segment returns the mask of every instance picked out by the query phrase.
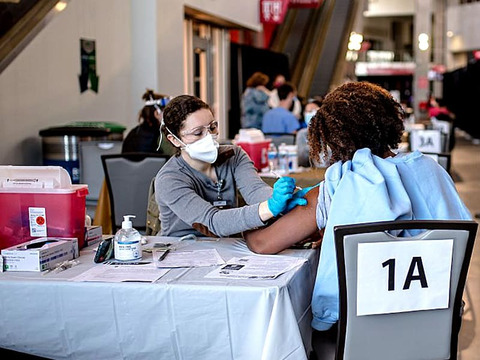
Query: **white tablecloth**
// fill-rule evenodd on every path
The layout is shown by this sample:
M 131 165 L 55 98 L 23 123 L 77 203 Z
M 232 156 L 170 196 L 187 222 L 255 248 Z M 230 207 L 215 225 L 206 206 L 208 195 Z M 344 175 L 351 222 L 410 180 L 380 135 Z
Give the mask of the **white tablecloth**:
M 93 250 L 88 248 L 81 252 L 80 264 L 57 274 L 45 274 L 22 272 L 0 273 L 0 347 L 55 359 L 171 359 L 254 360 L 306 359 L 311 349 L 311 317 L 310 302 L 319 254 L 313 250 L 286 250 L 280 254 L 308 258 L 305 264 L 272 280 L 257 279 L 233 280 L 203 278 L 214 268 L 173 269 L 155 283 L 115 283 L 73 282 L 69 280 L 93 266 Z M 241 239 L 222 239 L 218 241 L 182 241 L 179 246 L 189 249 L 215 248 L 224 259 L 252 254 Z M 171 242 L 172 238 L 154 237 L 150 241 Z

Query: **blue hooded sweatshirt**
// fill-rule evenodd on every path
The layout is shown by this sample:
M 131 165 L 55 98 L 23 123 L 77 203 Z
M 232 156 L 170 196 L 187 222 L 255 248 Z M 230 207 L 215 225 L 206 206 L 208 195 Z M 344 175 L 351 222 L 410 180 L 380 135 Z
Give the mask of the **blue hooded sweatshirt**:
M 471 215 L 459 196 L 454 184 L 447 172 L 431 158 L 417 151 L 384 159 L 371 154 L 370 149 L 365 148 L 357 151 L 351 161 L 335 163 L 327 169 L 324 180 L 320 185 L 316 215 L 318 228 L 325 228 L 312 303 L 313 318 L 312 327 L 320 331 L 327 330 L 338 320 L 339 302 L 338 280 L 333 227 L 339 225 L 379 221 L 406 220 L 471 220 Z

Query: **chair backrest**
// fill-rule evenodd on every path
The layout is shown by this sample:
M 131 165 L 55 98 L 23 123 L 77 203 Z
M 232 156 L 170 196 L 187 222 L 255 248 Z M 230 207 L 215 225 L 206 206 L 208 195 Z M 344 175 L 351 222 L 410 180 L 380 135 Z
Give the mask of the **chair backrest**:
M 461 320 L 462 296 L 478 224 L 473 221 L 420 221 L 405 221 L 383 222 L 338 226 L 334 228 L 340 293 L 340 307 L 336 359 L 374 360 L 379 359 L 455 359 L 457 355 L 458 335 Z M 391 235 L 408 228 L 413 236 L 399 237 Z
M 145 235 L 154 236 L 158 234 L 161 228 L 161 223 L 159 217 L 160 214 L 158 205 L 155 198 L 155 176 L 150 184 L 148 195 L 148 202 L 146 212 L 146 226 Z
M 419 130 L 415 129 L 410 132 L 410 147 L 411 151 L 417 150 L 422 152 L 439 153 L 444 152 L 448 145 L 447 141 L 446 134 L 442 133 L 441 130 L 435 129 Z
M 134 215 L 137 217 L 132 220 L 133 225 L 137 230 L 144 231 L 146 227 L 146 213 L 149 189 L 152 179 L 169 158 L 169 156 L 160 154 L 136 153 L 124 153 L 113 155 L 102 155 L 101 157 L 110 200 L 112 224 L 112 229 L 114 233 L 120 227 L 124 215 Z
M 432 117 L 431 119 L 432 129 L 436 129 L 441 131 L 443 137 L 442 142 L 442 151 L 444 152 L 448 152 L 449 150 L 450 136 L 454 136 L 453 131 L 453 122 L 450 121 L 440 120 L 435 117 Z
M 105 141 L 81 141 L 79 144 L 80 178 L 80 183 L 84 184 L 88 184 L 89 189 L 89 193 L 86 198 L 87 202 L 89 200 L 98 201 L 100 191 L 104 178 L 104 173 L 102 168 L 101 155 L 114 154 L 120 154 L 122 146 L 122 141 L 103 140 Z
M 296 134 L 288 133 L 264 133 L 265 137 L 270 139 L 272 143 L 274 143 L 277 148 L 280 144 L 284 143 L 287 145 L 295 145 L 296 143 Z

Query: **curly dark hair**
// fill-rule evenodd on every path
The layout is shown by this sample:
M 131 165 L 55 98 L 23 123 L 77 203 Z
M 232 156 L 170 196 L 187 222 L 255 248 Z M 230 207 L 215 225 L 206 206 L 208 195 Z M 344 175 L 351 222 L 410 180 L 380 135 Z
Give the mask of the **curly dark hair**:
M 163 120 L 161 129 L 165 137 L 165 138 L 170 134 L 165 127 L 172 133 L 180 139 L 180 132 L 184 125 L 186 118 L 191 114 L 201 109 L 206 109 L 211 111 L 211 109 L 207 103 L 196 97 L 191 95 L 181 95 L 172 99 L 165 107 L 163 111 Z M 177 155 L 181 152 L 177 147 Z
M 377 85 L 366 82 L 350 82 L 338 87 L 327 95 L 318 111 L 309 124 L 308 137 L 310 148 L 310 157 L 319 162 L 321 153 L 328 154 L 327 145 L 331 150 L 330 163 L 351 160 L 356 150 L 363 148 L 369 148 L 373 154 L 382 157 L 391 149 L 396 149 L 401 140 L 404 127 L 403 123 L 404 113 L 402 107 L 391 95 L 388 91 Z

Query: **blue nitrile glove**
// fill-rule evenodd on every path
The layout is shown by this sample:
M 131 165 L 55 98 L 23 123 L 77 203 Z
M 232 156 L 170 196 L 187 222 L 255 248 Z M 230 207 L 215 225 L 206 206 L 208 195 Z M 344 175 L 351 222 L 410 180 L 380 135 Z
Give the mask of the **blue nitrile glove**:
M 279 214 L 286 209 L 287 203 L 292 197 L 293 193 L 295 189 L 295 179 L 288 177 L 280 177 L 275 183 L 273 187 L 273 193 L 271 197 L 267 201 L 268 207 L 270 211 L 275 218 Z
M 285 213 L 287 213 L 291 210 L 298 205 L 303 206 L 307 205 L 307 200 L 304 198 L 307 193 L 312 189 L 317 186 L 319 186 L 319 184 L 317 184 L 317 185 L 305 188 L 294 193 L 291 199 L 288 201 L 287 206 Z

